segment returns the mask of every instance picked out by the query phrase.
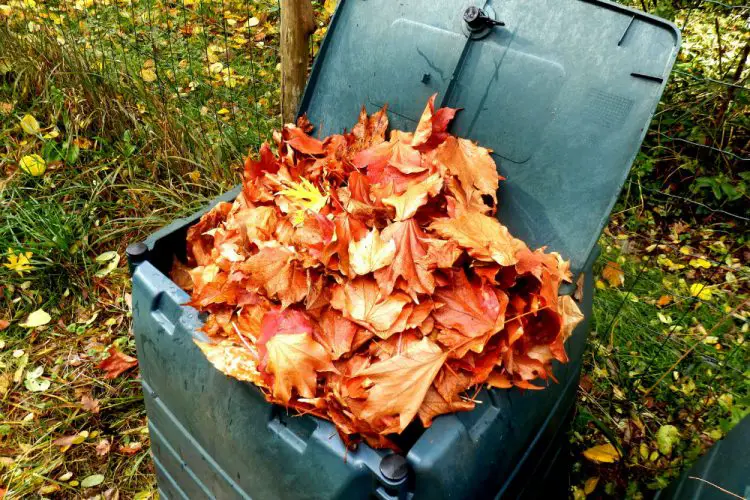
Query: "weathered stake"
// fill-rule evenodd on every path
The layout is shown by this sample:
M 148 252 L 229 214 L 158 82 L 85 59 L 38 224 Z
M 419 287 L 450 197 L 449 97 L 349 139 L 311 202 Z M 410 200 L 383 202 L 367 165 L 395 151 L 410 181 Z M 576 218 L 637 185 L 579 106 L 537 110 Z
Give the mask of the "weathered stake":
M 307 69 L 309 57 L 309 36 L 314 30 L 314 24 L 313 9 L 310 0 L 280 0 L 281 20 L 280 46 L 281 56 L 281 94 L 282 116 L 284 123 L 294 122 L 307 77 Z

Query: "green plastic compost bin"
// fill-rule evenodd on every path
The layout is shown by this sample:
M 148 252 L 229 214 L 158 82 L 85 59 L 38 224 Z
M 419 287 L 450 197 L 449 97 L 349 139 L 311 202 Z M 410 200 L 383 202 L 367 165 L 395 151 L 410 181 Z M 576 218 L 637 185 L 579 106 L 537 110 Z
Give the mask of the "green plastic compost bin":
M 474 411 L 438 417 L 428 430 L 412 425 L 403 438 L 403 455 L 362 445 L 355 451 L 347 451 L 331 423 L 309 416 L 292 416 L 284 409 L 268 404 L 254 386 L 228 378 L 213 368 L 194 344 L 202 322 L 196 310 L 182 306 L 189 296 L 166 277 L 174 256 L 184 257 L 186 230 L 201 214 L 176 222 L 128 249 L 133 272 L 133 316 L 152 446 L 152 454 L 162 498 L 343 498 L 467 498 L 565 495 L 565 431 L 574 400 L 591 310 L 592 268 L 597 241 L 644 136 L 681 43 L 678 30 L 666 21 L 609 2 L 594 0 L 507 0 L 486 2 L 466 0 L 341 0 L 316 60 L 301 106 L 322 136 L 353 126 L 363 102 L 371 113 L 387 103 L 392 128 L 413 130 L 429 96 L 438 92 L 438 105 L 462 108 L 450 130 L 492 149 L 501 174 L 507 178 L 499 192 L 499 218 L 531 247 L 547 246 L 571 260 L 574 275 L 585 275 L 581 308 L 586 317 L 566 345 L 571 361 L 554 367 L 557 380 L 544 391 L 483 390 Z M 231 201 L 236 191 L 222 197 Z

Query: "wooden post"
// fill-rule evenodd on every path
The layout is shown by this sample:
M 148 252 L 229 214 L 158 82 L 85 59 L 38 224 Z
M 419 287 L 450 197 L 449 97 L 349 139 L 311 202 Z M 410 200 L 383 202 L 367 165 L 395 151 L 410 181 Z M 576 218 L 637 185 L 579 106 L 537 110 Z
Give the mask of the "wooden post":
M 294 122 L 307 77 L 307 68 L 309 60 L 309 35 L 313 32 L 315 27 L 314 23 L 313 8 L 310 0 L 280 0 L 281 21 L 280 38 L 281 66 L 281 95 L 282 117 L 284 123 Z

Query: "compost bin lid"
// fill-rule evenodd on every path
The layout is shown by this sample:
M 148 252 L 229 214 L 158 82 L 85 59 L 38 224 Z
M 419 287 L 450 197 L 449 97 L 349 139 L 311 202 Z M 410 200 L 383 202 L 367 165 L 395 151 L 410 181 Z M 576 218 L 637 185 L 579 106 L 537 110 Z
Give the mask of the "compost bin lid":
M 664 20 L 608 2 L 593 0 L 402 0 L 341 0 L 319 52 L 300 107 L 323 136 L 353 126 L 363 103 L 371 113 L 387 103 L 391 128 L 413 131 L 429 96 L 438 92 L 437 105 L 463 108 L 449 131 L 492 149 L 500 173 L 508 179 L 499 188 L 499 219 L 533 248 L 545 245 L 571 259 L 574 272 L 580 270 L 600 234 L 646 132 L 676 56 L 680 41 L 679 30 Z M 480 20 L 471 27 L 465 19 L 475 18 L 480 7 L 487 17 L 505 24 L 494 26 Z

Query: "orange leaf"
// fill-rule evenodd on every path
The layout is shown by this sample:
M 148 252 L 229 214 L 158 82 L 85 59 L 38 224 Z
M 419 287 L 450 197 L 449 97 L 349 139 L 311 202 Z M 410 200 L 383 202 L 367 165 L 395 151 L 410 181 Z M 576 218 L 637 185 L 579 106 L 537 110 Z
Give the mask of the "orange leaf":
M 623 285 L 625 280 L 624 274 L 619 263 L 612 261 L 607 263 L 602 271 L 602 277 L 613 287 L 619 287 Z
M 489 285 L 477 283 L 470 283 L 462 269 L 451 272 L 448 286 L 437 288 L 433 298 L 442 305 L 433 314 L 437 322 L 448 328 L 456 330 L 466 337 L 472 338 L 495 333 L 503 328 L 505 311 L 508 301 L 507 296 L 501 292 L 499 296 Z
M 303 154 L 315 155 L 319 155 L 323 153 L 323 143 L 320 141 L 309 136 L 301 129 L 293 125 L 287 125 L 284 127 L 283 134 L 287 139 L 286 144 Z
M 425 179 L 408 187 L 403 194 L 386 197 L 382 199 L 383 204 L 393 206 L 396 212 L 395 221 L 402 221 L 410 218 L 414 216 L 419 208 L 426 204 L 429 196 L 436 196 L 442 188 L 443 184 L 443 178 L 438 174 L 433 174 Z
M 505 226 L 493 217 L 475 212 L 467 212 L 457 217 L 438 219 L 431 224 L 430 228 L 442 237 L 451 239 L 460 246 L 466 249 L 471 256 L 481 261 L 494 261 L 502 266 L 514 265 L 517 261 L 516 255 L 520 250 L 528 248 L 523 242 L 512 237 Z
M 307 277 L 292 251 L 279 245 L 271 245 L 261 248 L 261 250 L 239 266 L 242 271 L 247 274 L 249 282 L 256 287 L 265 289 L 268 297 L 274 297 L 279 299 L 284 307 L 303 300 L 307 293 Z
M 412 146 L 417 147 L 422 150 L 432 149 L 437 146 L 448 137 L 450 137 L 446 131 L 449 124 L 458 110 L 451 108 L 440 108 L 436 113 L 434 109 L 434 104 L 437 94 L 433 94 L 429 99 L 425 109 L 418 123 L 412 142 Z
M 121 445 L 118 449 L 119 453 L 126 455 L 135 455 L 143 448 L 143 444 L 140 442 L 132 442 L 127 445 Z
M 435 286 L 434 279 L 424 260 L 428 250 L 427 239 L 413 218 L 402 222 L 396 222 L 386 227 L 382 234 L 382 239 L 394 241 L 396 249 L 392 264 L 374 273 L 383 294 L 387 295 L 392 292 L 399 278 L 403 278 L 404 288 L 415 302 L 419 293 L 430 294 L 434 291 Z
M 126 371 L 138 365 L 137 359 L 124 354 L 113 346 L 108 349 L 109 356 L 98 364 L 97 368 L 105 371 L 107 373 L 104 376 L 105 379 L 112 379 L 117 377 Z
M 8 320 L 4 320 L 0 319 L 0 331 L 7 329 L 9 327 L 10 323 Z
M 393 325 L 404 307 L 410 300 L 405 294 L 397 293 L 390 295 L 382 295 L 375 281 L 370 278 L 363 277 L 348 282 L 335 288 L 332 295 L 331 305 L 342 312 L 345 317 L 361 325 L 377 334 L 385 332 Z
M 272 393 L 275 398 L 283 403 L 287 403 L 291 398 L 294 389 L 300 397 L 314 398 L 318 372 L 332 370 L 331 358 L 323 346 L 313 340 L 309 333 L 276 335 L 267 342 L 268 360 L 266 371 L 274 375 L 272 387 Z
M 471 141 L 450 136 L 435 150 L 435 161 L 458 179 L 463 195 L 467 199 L 474 198 L 475 192 L 482 196 L 489 196 L 493 201 L 493 208 L 497 203 L 496 193 L 498 189 L 499 179 L 495 162 L 491 158 L 488 149 L 478 146 Z
M 355 375 L 367 386 L 367 398 L 362 406 L 359 417 L 369 421 L 380 421 L 383 427 L 381 434 L 403 431 L 417 413 L 435 377 L 447 358 L 447 354 L 436 344 L 425 337 L 420 341 L 411 344 L 400 353 L 384 361 L 375 363 Z
M 350 352 L 352 347 L 352 343 L 359 328 L 356 324 L 343 317 L 340 313 L 330 308 L 324 312 L 320 319 L 319 323 L 320 329 L 314 332 L 314 339 L 328 350 L 333 360 L 338 360 L 341 356 Z

